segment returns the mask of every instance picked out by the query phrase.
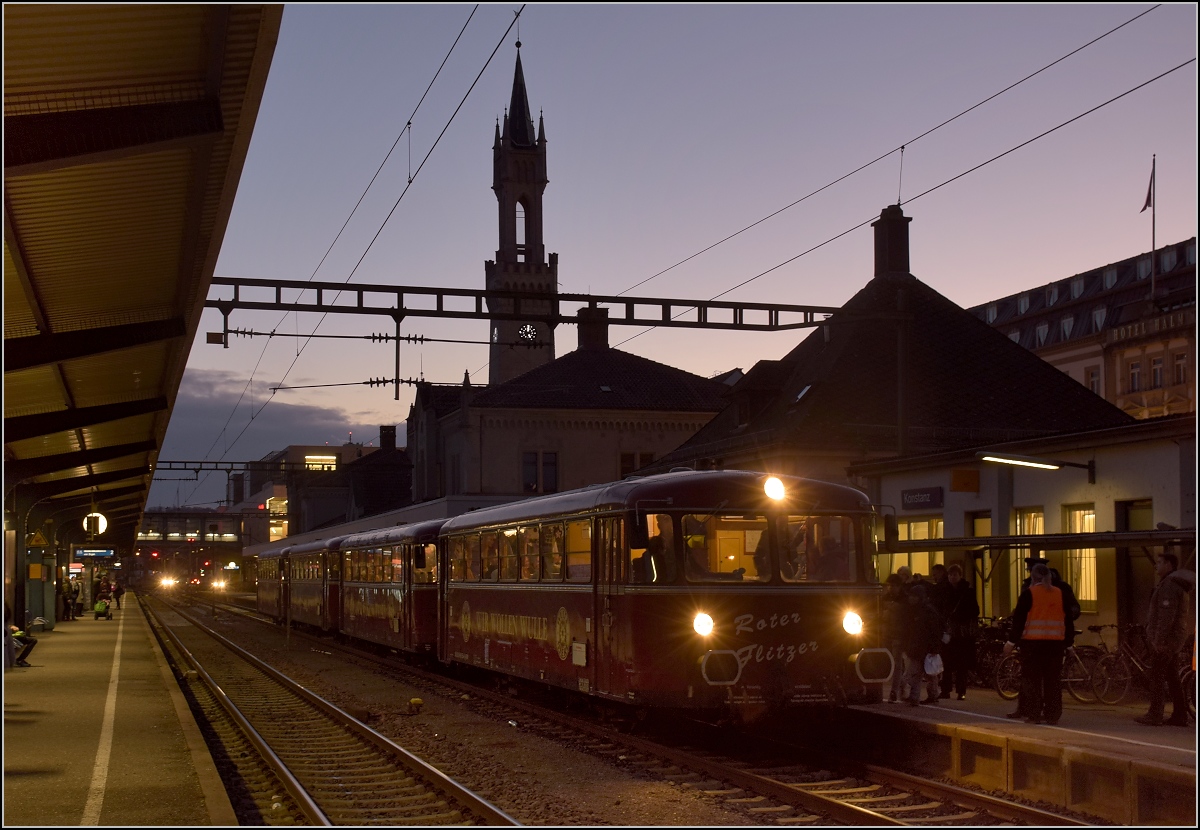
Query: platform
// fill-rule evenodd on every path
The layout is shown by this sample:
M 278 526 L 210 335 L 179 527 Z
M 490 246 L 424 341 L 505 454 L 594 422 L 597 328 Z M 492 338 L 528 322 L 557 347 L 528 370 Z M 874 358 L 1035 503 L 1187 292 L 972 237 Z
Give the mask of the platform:
M 57 621 L 54 630 L 37 634 L 38 643 L 27 659 L 32 668 L 13 668 L 4 672 L 4 826 L 168 826 L 237 825 L 236 817 L 194 719 L 132 593 L 127 593 L 112 620 L 96 620 L 89 614 L 75 621 Z
M 1068 808 L 1114 822 L 1137 826 L 1155 825 L 1196 826 L 1196 728 L 1145 726 L 1134 721 L 1148 709 L 1145 700 L 1114 706 L 1078 703 L 1064 691 L 1064 710 L 1058 726 L 1029 724 L 1004 717 L 1016 709 L 1016 701 L 1005 701 L 991 689 L 970 688 L 965 700 L 940 700 L 937 705 L 912 707 L 902 703 L 849 707 L 854 727 L 841 730 L 837 743 L 862 758 L 893 765 L 902 757 L 913 774 L 943 777 Z

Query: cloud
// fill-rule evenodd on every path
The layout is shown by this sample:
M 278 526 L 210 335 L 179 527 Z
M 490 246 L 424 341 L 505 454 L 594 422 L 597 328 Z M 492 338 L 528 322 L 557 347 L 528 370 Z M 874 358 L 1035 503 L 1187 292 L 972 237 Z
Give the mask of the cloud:
M 252 395 L 246 391 L 245 378 L 220 370 L 188 370 L 174 407 L 159 457 L 159 461 L 252 461 L 291 445 L 340 445 L 348 442 L 378 445 L 381 424 L 365 421 L 362 412 L 351 413 L 341 409 L 289 403 L 279 396 L 268 399 L 267 383 Z M 213 506 L 224 498 L 226 475 L 223 471 L 201 472 L 196 480 L 188 472 L 167 470 L 157 474 L 148 499 L 148 507 Z M 397 424 L 398 442 L 404 444 L 403 423 Z

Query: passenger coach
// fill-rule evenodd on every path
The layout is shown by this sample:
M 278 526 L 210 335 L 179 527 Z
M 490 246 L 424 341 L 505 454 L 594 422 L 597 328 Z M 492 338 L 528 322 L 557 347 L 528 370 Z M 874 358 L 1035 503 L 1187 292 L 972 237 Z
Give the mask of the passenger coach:
M 891 657 L 879 646 L 876 625 L 880 589 L 874 571 L 874 513 L 864 493 L 838 485 L 744 471 L 681 471 L 612 483 L 475 511 L 446 521 L 441 529 L 444 563 L 439 656 L 444 662 L 477 666 L 635 705 L 693 708 L 731 707 L 748 715 L 759 709 L 809 702 L 844 702 L 848 697 L 874 696 L 891 671 Z

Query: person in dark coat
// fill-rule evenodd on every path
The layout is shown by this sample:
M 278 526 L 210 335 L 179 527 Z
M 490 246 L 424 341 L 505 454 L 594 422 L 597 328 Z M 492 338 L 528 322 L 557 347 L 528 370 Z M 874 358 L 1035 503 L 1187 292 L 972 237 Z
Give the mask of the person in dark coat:
M 1195 573 L 1178 570 L 1178 557 L 1173 552 L 1164 552 L 1156 557 L 1155 568 L 1159 581 L 1152 594 L 1146 625 L 1146 641 L 1149 648 L 1150 666 L 1149 690 L 1150 694 L 1149 712 L 1135 720 L 1139 723 L 1156 726 L 1164 724 L 1185 727 L 1189 726 L 1187 703 L 1178 671 L 1178 656 L 1195 624 L 1195 618 L 1191 609 L 1191 596 L 1195 583 Z M 1172 716 L 1164 722 L 1165 697 L 1164 692 L 1168 692 L 1173 704 Z
M 937 687 L 933 681 L 928 682 L 928 690 L 925 697 L 921 697 L 922 687 L 926 685 L 925 660 L 927 655 L 938 653 L 941 646 L 942 628 L 939 615 L 929 599 L 927 585 L 914 582 L 906 587 L 904 611 L 901 616 L 902 626 L 901 643 L 907 666 L 905 680 L 909 686 L 907 703 L 913 707 L 921 703 L 937 704 Z
M 904 580 L 897 572 L 887 577 L 882 600 L 883 641 L 891 654 L 893 661 L 893 670 L 888 699 L 888 703 L 895 703 L 904 698 L 904 683 L 905 671 L 902 641 L 905 611 Z
M 948 588 L 945 604 L 945 611 L 950 639 L 943 650 L 944 670 L 941 682 L 941 699 L 950 698 L 950 688 L 954 686 L 959 700 L 965 699 L 968 671 L 973 668 L 979 611 L 974 589 L 964 578 L 960 564 L 954 563 L 947 568 L 947 582 Z
M 1074 628 L 1067 609 L 1064 591 L 1053 584 L 1049 566 L 1040 562 L 1032 567 L 1030 585 L 1023 589 L 1013 614 L 1012 632 L 1004 647 L 1005 655 L 1012 653 L 1018 640 L 1021 644 L 1021 686 L 1017 712 L 1006 717 L 1024 717 L 1027 722 L 1057 724 L 1062 714 L 1062 691 L 1061 678 L 1063 658 L 1067 648 L 1073 647 Z

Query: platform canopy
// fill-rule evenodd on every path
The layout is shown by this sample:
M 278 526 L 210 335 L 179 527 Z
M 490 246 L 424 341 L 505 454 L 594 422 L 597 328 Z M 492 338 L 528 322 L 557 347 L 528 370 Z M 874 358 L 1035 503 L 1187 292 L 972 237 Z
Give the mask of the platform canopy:
M 59 526 L 96 508 L 109 518 L 104 543 L 119 547 L 133 542 L 220 250 L 278 37 L 283 5 L 109 5 L 5 4 L 4 11 L 4 474 L 6 529 L 29 518 L 31 534 L 50 518 Z

